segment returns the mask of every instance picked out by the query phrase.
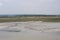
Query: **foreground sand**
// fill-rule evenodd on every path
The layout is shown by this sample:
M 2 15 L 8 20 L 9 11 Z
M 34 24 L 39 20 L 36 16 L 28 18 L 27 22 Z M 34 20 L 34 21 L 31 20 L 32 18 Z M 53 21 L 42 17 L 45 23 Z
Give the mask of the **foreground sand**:
M 3 29 L 7 27 L 15 27 L 21 30 L 20 32 L 10 32 L 4 31 L 0 31 L 0 40 L 60 40 L 60 23 L 50 23 L 38 21 L 34 22 L 32 21 L 30 22 L 10 22 L 4 23 L 0 23 L 0 29 Z

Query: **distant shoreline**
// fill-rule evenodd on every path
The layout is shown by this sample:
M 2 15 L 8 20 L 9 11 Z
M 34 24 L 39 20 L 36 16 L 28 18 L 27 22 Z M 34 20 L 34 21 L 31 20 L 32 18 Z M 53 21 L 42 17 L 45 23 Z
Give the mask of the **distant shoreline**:
M 12 18 L 9 17 L 7 18 L 0 18 L 0 22 L 19 22 L 30 21 L 37 21 L 48 22 L 60 22 L 60 17 L 10 17 Z

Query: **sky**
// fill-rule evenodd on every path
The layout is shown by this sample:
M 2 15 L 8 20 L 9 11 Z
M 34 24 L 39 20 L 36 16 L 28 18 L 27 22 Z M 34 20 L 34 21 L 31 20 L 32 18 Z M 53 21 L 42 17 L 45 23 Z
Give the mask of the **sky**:
M 60 15 L 60 0 L 0 0 L 0 14 L 42 14 L 51 15 L 49 14 L 56 15 L 54 14 L 59 15 Z

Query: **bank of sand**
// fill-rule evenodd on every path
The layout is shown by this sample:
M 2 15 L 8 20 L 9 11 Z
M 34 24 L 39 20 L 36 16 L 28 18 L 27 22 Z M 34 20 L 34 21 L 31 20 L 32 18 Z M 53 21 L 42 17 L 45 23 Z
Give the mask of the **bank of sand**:
M 0 29 L 3 29 L 7 27 L 12 27 L 10 28 L 15 27 L 21 31 L 19 32 L 12 32 L 4 31 L 0 31 L 0 40 L 60 40 L 60 23 L 55 22 L 57 23 L 53 23 L 49 22 L 51 23 L 37 21 L 35 22 L 31 21 L 33 22 L 12 22 L 0 23 Z

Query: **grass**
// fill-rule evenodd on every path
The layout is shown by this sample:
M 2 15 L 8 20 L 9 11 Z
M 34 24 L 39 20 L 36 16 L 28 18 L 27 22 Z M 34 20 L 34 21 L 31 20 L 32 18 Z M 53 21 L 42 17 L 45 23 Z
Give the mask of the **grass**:
M 60 17 L 17 17 L 15 18 L 0 18 L 0 22 L 16 22 L 27 21 L 38 21 L 49 22 L 60 22 Z
M 48 22 L 60 22 L 60 18 L 43 18 L 45 19 L 41 21 Z

